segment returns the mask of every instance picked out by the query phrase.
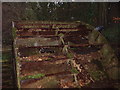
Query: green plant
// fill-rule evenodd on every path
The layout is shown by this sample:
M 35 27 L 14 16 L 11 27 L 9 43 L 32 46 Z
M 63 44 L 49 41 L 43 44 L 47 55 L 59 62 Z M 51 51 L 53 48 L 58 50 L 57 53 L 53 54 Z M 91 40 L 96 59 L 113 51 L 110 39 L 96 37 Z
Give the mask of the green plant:
M 45 76 L 45 74 L 39 73 L 41 74 L 32 75 L 21 77 L 20 79 L 24 80 L 27 79 L 33 79 L 40 78 Z

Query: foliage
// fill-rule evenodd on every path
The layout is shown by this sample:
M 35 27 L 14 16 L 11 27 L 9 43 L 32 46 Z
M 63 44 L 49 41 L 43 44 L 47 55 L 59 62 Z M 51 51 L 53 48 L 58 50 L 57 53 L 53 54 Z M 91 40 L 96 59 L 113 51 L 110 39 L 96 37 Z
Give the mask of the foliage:
M 33 79 L 40 78 L 45 76 L 45 74 L 39 73 L 41 74 L 32 75 L 21 77 L 22 80 L 29 79 Z
M 82 21 L 90 23 L 90 24 L 93 23 L 93 19 L 96 15 L 97 17 L 95 10 L 96 12 L 97 4 L 93 3 L 71 3 L 67 2 L 59 3 L 55 4 L 57 3 L 47 2 L 38 2 L 40 3 L 36 2 L 38 3 L 31 3 L 29 4 L 32 8 L 33 9 L 35 14 L 36 14 L 36 17 L 40 20 L 51 20 L 56 21 L 54 20 L 63 21 L 69 21 L 78 20 L 82 20 Z M 83 7 L 86 6 L 86 8 Z M 63 14 L 64 12 L 64 16 Z

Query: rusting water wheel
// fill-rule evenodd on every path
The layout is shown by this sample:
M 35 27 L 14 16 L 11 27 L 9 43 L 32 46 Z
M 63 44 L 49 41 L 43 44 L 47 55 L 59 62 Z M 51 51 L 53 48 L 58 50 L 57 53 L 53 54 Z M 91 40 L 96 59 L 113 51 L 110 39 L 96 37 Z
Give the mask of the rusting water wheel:
M 91 26 L 82 22 L 54 22 L 38 21 L 34 22 L 20 21 L 15 21 L 13 27 L 14 44 L 14 48 L 16 59 L 16 71 L 18 83 L 18 87 L 21 88 L 69 88 L 84 87 L 91 83 L 102 80 L 107 79 L 117 79 L 118 75 L 118 70 L 116 66 L 118 65 L 118 60 L 114 53 L 113 49 L 111 47 L 104 37 L 99 32 L 94 30 L 94 27 Z

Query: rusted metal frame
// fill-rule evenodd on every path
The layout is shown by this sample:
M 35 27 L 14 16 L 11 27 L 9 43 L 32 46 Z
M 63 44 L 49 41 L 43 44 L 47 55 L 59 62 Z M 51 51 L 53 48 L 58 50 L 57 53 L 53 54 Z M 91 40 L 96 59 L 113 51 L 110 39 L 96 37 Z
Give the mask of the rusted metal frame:
M 20 32 L 29 31 L 27 32 L 31 31 L 30 32 L 39 30 L 40 31 L 56 31 L 58 29 L 52 28 L 17 28 L 19 29 L 15 32 Z M 61 28 L 57 31 L 71 31 L 69 30 L 73 31 L 77 31 L 78 30 L 79 31 L 81 29 L 77 28 Z
M 76 23 L 64 24 L 48 24 L 38 23 L 34 23 L 32 24 L 16 24 L 19 26 L 30 25 L 30 26 L 33 25 L 51 25 L 49 26 L 53 25 L 57 25 L 55 26 L 60 25 L 79 25 Z
M 63 60 L 67 60 L 69 58 L 59 58 L 61 59 L 56 59 L 48 60 L 36 61 L 24 61 L 20 60 L 20 62 L 29 62 L 27 63 L 32 62 L 38 62 L 42 63 L 47 62 L 53 62 Z M 28 57 L 29 57 L 29 56 L 28 55 Z
M 69 47 L 72 47 L 70 48 L 75 47 L 81 47 L 94 46 L 102 46 L 104 44 L 81 44 L 77 45 L 69 45 Z M 45 47 L 43 48 L 48 47 L 64 47 L 64 45 L 56 45 L 52 46 L 30 46 L 32 47 L 27 46 L 23 46 L 20 48 L 41 48 Z
M 58 45 L 54 46 L 44 46 L 32 47 L 26 47 L 29 48 L 35 48 L 48 47 L 60 47 L 58 46 L 63 47 L 65 46 L 63 45 L 56 46 Z M 88 44 L 84 45 L 78 45 L 74 46 L 76 45 L 72 45 L 69 47 L 78 47 L 89 46 L 89 44 L 87 45 Z M 71 32 L 71 31 L 70 30 L 70 32 Z
M 16 72 L 17 75 L 15 76 L 19 77 L 19 70 L 18 72 L 19 69 L 18 64 L 17 55 L 18 49 L 16 48 L 15 39 L 14 42 L 14 46 L 15 58 L 16 60 L 13 62 L 17 65 L 15 65 L 16 70 L 17 74 Z M 15 78 L 17 79 L 17 87 L 20 88 L 20 82 L 19 78 Z
M 40 36 L 36 35 L 37 36 L 33 35 L 34 36 L 30 35 L 32 36 L 18 36 L 18 39 L 25 39 L 38 37 L 60 37 L 57 35 L 58 36 L 54 35 L 38 35 Z
M 23 37 L 23 38 L 26 37 L 27 38 L 27 37 L 33 37 L 34 38 L 34 37 L 37 37 L 37 36 L 40 37 L 40 36 L 44 36 L 44 37 L 58 37 L 60 33 L 66 34 L 65 36 L 74 36 L 74 35 L 70 35 L 67 33 L 67 31 L 60 31 L 58 32 L 58 35 L 55 35 L 55 31 L 48 31 L 47 33 L 46 31 L 34 31 L 34 32 L 27 32 L 30 33 L 31 35 L 28 35 L 27 36 L 23 34 L 25 32 L 19 33 L 17 32 L 17 37 L 19 37 L 22 38 Z M 68 32 L 75 32 L 78 31 L 77 29 L 76 31 L 68 31 Z M 68 34 L 68 35 L 67 34 Z M 82 35 L 81 35 L 82 36 Z
M 28 36 L 17 36 L 18 40 L 19 38 L 22 39 L 20 38 L 25 39 L 29 38 L 42 37 L 52 37 L 50 38 L 55 37 L 61 37 L 58 35 L 38 35 L 40 36 L 36 35 L 30 35 Z M 76 35 L 65 35 L 65 37 L 74 37 Z M 80 36 L 85 38 L 85 36 L 79 35 Z M 77 36 L 78 36 L 78 35 L 77 34 Z
M 44 23 L 53 24 L 57 24 L 55 23 L 64 24 L 78 24 L 78 22 L 70 23 L 72 22 L 64 22 L 60 23 L 62 22 L 59 22 L 55 21 L 57 22 L 53 21 L 22 21 L 14 20 L 15 23 L 24 23 L 22 24 L 27 23 L 29 23 L 34 22 L 32 23 L 37 23 L 46 24 Z M 79 23 L 80 23 L 80 22 L 79 21 Z
M 16 46 L 16 37 L 14 37 L 13 44 L 13 50 L 15 53 L 14 52 L 15 56 L 15 60 L 13 60 L 14 69 L 15 70 L 13 71 L 18 73 L 14 73 L 16 77 L 14 78 L 16 78 L 17 86 L 18 90 L 20 87 L 20 82 L 18 76 L 19 76 L 19 72 L 18 69 L 19 71 L 18 67 L 17 62 L 18 64 L 17 57 L 17 52 L 18 50 Z M 12 21 L 12 28 L 15 28 L 15 22 Z

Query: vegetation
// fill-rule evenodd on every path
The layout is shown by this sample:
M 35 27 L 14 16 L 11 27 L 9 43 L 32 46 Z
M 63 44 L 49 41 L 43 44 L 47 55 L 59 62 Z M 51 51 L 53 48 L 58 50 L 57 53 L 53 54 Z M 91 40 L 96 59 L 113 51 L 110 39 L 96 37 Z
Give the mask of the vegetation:
M 39 73 L 41 74 L 32 75 L 21 77 L 19 78 L 23 80 L 28 79 L 35 79 L 40 78 L 45 76 L 45 74 Z
M 97 81 L 100 80 L 102 80 L 100 79 L 105 77 L 105 76 L 103 72 L 98 70 L 96 71 L 91 71 L 89 72 L 93 79 Z

